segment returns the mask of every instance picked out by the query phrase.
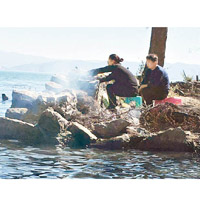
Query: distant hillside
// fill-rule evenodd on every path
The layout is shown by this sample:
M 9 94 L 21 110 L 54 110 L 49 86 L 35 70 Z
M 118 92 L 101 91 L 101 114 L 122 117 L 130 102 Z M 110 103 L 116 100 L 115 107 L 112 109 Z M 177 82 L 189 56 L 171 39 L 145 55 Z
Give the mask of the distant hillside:
M 53 61 L 54 59 L 45 58 L 45 57 L 36 56 L 20 54 L 19 53 L 7 52 L 0 51 L 0 69 L 5 69 L 19 65 L 30 64 L 37 64 L 47 62 Z
M 200 79 L 200 63 L 199 65 L 193 64 L 177 63 L 172 63 L 174 64 L 168 63 L 166 63 L 165 68 L 169 75 L 170 80 L 172 81 L 176 81 L 183 80 L 183 70 L 184 70 L 187 76 L 192 76 L 194 80 L 196 79 L 196 75 L 198 75 Z
M 100 67 L 103 67 L 107 65 L 107 62 L 101 61 L 92 61 L 74 60 L 64 60 L 62 61 L 56 61 L 43 63 L 37 64 L 31 64 L 19 65 L 8 69 L 6 70 L 18 71 L 35 72 L 39 72 L 58 73 L 66 73 L 71 70 L 75 69 L 76 67 L 81 70 L 87 70 Z M 138 69 L 139 63 L 135 62 L 125 62 L 123 63 L 125 67 L 129 67 L 130 70 L 135 72 Z
M 107 60 L 103 61 L 98 61 L 76 60 L 58 60 L 41 57 L 37 56 L 25 55 L 16 53 L 12 53 L 4 52 L 0 51 L 0 70 L 9 71 L 16 71 L 35 72 L 52 73 L 50 74 L 61 73 L 67 73 L 67 72 L 75 69 L 76 67 L 81 70 L 88 70 L 94 68 L 103 67 L 107 65 Z M 179 81 L 183 80 L 183 69 L 187 76 L 192 76 L 194 80 L 198 74 L 200 78 L 200 65 L 193 64 L 177 63 L 166 63 L 165 68 L 169 75 L 170 81 Z M 133 74 L 136 75 L 138 71 L 140 63 L 138 62 L 126 62 L 126 61 L 122 63 L 126 67 L 128 67 Z
M 68 60 L 64 61 L 58 61 L 48 62 L 36 64 L 27 64 L 15 66 L 15 67 L 1 69 L 3 70 L 16 71 L 37 72 L 49 73 L 53 74 L 58 73 L 67 73 L 72 70 L 76 67 L 81 70 L 88 70 L 94 68 L 102 67 L 106 66 L 106 62 L 100 61 L 91 61 L 71 60 Z M 185 71 L 186 75 L 191 76 L 192 76 L 194 80 L 198 74 L 200 78 L 200 65 L 196 65 L 181 63 L 175 63 L 173 64 L 169 63 L 165 63 L 165 68 L 169 75 L 170 81 L 182 81 L 183 79 L 183 70 Z M 140 63 L 134 62 L 125 62 L 122 64 L 126 67 L 128 67 L 133 74 L 136 75 L 138 71 Z

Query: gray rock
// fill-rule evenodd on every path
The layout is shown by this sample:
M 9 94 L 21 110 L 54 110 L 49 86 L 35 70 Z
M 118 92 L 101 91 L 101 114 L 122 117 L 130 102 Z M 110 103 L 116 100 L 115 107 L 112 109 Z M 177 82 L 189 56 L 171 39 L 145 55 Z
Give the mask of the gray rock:
M 86 114 L 90 112 L 90 111 L 94 111 L 99 109 L 99 105 L 98 105 L 97 101 L 95 101 L 93 97 L 89 96 L 88 95 L 86 92 L 80 91 L 76 91 L 77 93 L 77 106 L 76 104 L 78 111 L 79 111 L 84 114 Z
M 38 96 L 37 101 L 40 102 L 44 103 L 45 104 L 50 104 L 55 105 L 56 103 L 56 96 L 54 92 L 44 92 Z
M 7 109 L 7 110 L 5 114 L 6 117 L 13 119 L 17 119 L 22 120 L 24 119 L 26 114 L 27 114 L 28 110 L 27 108 L 11 108 Z
M 64 102 L 65 103 L 69 103 L 74 106 L 76 106 L 77 101 L 77 97 L 75 93 L 72 92 L 74 91 L 64 90 L 63 92 L 56 95 L 56 103 L 59 104 Z
M 108 150 L 112 150 L 137 149 L 148 151 L 165 151 L 186 152 L 193 152 L 200 153 L 200 135 L 198 134 L 194 134 L 188 131 L 184 131 L 180 128 L 170 129 L 163 131 L 155 133 L 150 133 L 143 130 L 138 130 L 138 128 L 130 127 L 127 128 L 127 133 L 121 135 L 116 137 L 114 137 L 107 139 L 97 139 L 96 143 L 89 145 L 93 148 L 96 148 Z
M 81 114 L 75 107 L 70 104 L 66 103 L 61 104 L 63 105 L 57 105 L 53 106 L 53 109 L 57 112 L 63 117 L 67 120 L 71 121 L 72 119 L 76 119 L 76 117 L 81 115 Z
M 196 142 L 194 142 L 199 140 L 199 136 L 197 135 L 195 135 L 188 131 L 184 131 L 180 128 L 170 128 L 170 129 L 163 131 L 161 131 L 150 136 L 145 138 L 145 139 L 138 143 L 136 148 L 143 150 L 149 150 L 164 151 L 168 151 L 187 152 L 194 152 L 195 150 Z
M 46 91 L 47 90 L 55 92 L 60 92 L 65 89 L 64 88 L 62 85 L 61 85 L 57 83 L 51 81 L 46 83 L 45 84 Z
M 35 124 L 37 123 L 39 118 L 39 113 L 35 114 L 30 110 L 29 110 L 26 108 L 11 108 L 7 109 L 7 110 L 5 114 L 5 117 L 13 119 L 16 119 L 21 120 L 28 123 Z
M 105 138 L 109 138 L 121 135 L 122 134 L 121 132 L 129 125 L 131 124 L 127 121 L 123 119 L 115 119 L 117 120 L 113 120 L 108 122 L 104 122 L 96 124 L 94 124 L 94 131 L 95 135 L 99 136 L 97 137 Z
M 57 74 L 52 76 L 50 81 L 53 82 L 54 82 L 61 85 L 66 86 L 68 85 L 68 82 L 65 76 L 63 75 Z
M 7 115 L 7 117 L 19 119 L 24 121 L 27 122 L 35 124 L 38 122 L 39 118 L 43 111 L 47 109 L 49 107 L 59 106 L 62 108 L 63 104 L 65 109 L 65 110 L 63 109 L 66 114 L 64 115 L 68 116 L 68 119 L 70 119 L 70 115 L 74 113 L 72 110 L 68 109 L 66 110 L 66 108 L 64 104 L 68 103 L 73 109 L 76 107 L 77 101 L 76 94 L 71 91 L 67 90 L 65 90 L 61 93 L 56 94 L 52 92 L 46 93 L 48 92 L 37 93 L 29 91 L 13 91 L 13 98 L 12 109 L 7 111 L 6 117 Z M 26 113 L 25 115 L 25 111 L 26 109 Z
M 134 149 L 136 148 L 138 143 L 140 143 L 143 139 L 147 137 L 147 135 L 139 133 L 137 130 L 137 128 L 131 127 L 127 127 L 126 132 L 119 136 L 114 137 L 106 139 L 99 139 L 95 142 L 97 143 L 91 144 L 92 149 L 93 148 L 95 148 L 109 150 L 121 150 Z
M 11 108 L 26 108 L 31 109 L 33 105 L 33 102 L 37 99 L 38 95 L 38 94 L 32 91 L 18 91 L 14 90 L 12 93 L 12 103 Z
M 39 140 L 40 136 L 40 132 L 38 128 L 32 124 L 21 121 L 20 120 L 12 119 L 1 117 L 0 120 L 0 128 L 1 126 L 0 133 L 0 139 L 14 139 L 24 142 L 22 143 L 32 144 L 36 144 L 40 142 Z
M 128 148 L 130 140 L 130 135 L 125 133 L 120 136 L 115 137 L 107 139 L 101 139 L 97 140 L 97 142 L 90 145 L 91 148 L 95 148 L 107 150 L 123 150 Z
M 65 119 L 58 113 L 53 110 L 53 108 L 49 108 L 45 110 L 41 115 L 38 122 L 38 126 L 40 130 L 43 134 L 45 138 L 45 140 L 49 143 L 57 143 L 57 141 L 56 137 L 57 137 L 59 133 L 65 132 L 69 124 L 69 122 Z
M 80 124 L 76 122 L 72 122 L 70 126 L 69 125 L 68 129 L 72 134 L 72 139 L 70 143 L 70 146 L 76 148 L 83 148 L 87 147 L 91 143 L 96 141 L 97 139 L 97 137 L 89 130 Z

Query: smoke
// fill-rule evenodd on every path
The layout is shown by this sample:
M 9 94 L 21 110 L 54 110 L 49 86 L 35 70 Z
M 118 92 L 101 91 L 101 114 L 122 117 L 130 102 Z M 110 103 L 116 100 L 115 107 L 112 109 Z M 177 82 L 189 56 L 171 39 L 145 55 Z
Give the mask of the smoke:
M 62 86 L 61 89 L 64 90 L 66 89 L 71 90 L 80 90 L 84 91 L 88 93 L 88 95 L 93 96 L 98 86 L 99 82 L 99 81 L 94 78 L 89 72 L 89 71 L 78 69 L 80 68 L 75 68 L 72 70 L 68 71 L 64 74 L 57 74 L 53 76 L 52 75 L 51 81 L 56 83 Z

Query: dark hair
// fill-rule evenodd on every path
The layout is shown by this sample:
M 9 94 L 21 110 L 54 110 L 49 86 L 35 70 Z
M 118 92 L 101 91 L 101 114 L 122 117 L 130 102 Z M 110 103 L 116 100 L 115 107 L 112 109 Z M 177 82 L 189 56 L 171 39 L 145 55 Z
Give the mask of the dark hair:
M 154 62 L 158 61 L 158 56 L 155 54 L 150 54 L 146 56 L 147 61 L 148 60 L 152 60 L 150 61 Z
M 115 54 L 111 54 L 109 57 L 109 59 L 113 60 L 117 63 L 123 62 L 124 60 L 125 59 L 121 58 Z

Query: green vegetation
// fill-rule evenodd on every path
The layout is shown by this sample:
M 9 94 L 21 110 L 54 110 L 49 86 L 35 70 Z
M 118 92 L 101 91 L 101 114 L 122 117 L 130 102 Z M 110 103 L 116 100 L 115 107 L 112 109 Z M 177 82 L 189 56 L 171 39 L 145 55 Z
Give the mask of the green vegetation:
M 191 82 L 193 78 L 192 76 L 187 76 L 184 70 L 183 71 L 183 78 L 184 82 Z
M 137 72 L 136 73 L 137 76 L 141 76 L 145 67 L 145 64 L 143 60 L 142 60 L 140 65 L 139 63 L 139 67 Z

